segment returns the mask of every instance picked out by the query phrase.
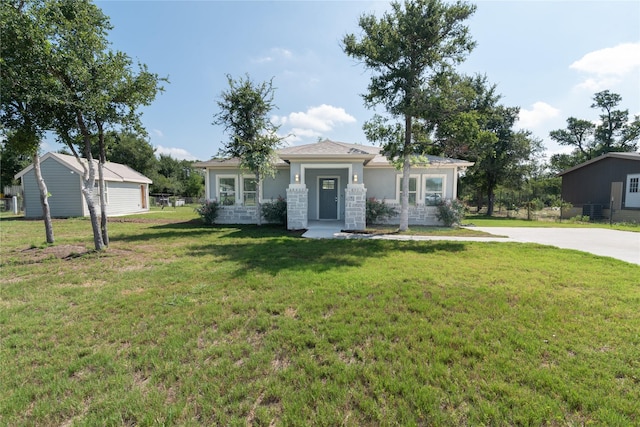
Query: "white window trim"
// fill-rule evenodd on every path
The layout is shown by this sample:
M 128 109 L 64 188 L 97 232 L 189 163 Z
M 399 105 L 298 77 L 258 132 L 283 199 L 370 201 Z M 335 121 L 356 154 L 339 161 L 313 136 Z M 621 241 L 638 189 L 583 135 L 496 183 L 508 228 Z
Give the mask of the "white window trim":
M 241 181 L 240 192 L 241 193 L 239 197 L 240 201 L 239 203 L 244 206 L 244 179 L 256 179 L 255 174 L 242 174 L 240 177 Z M 263 187 L 264 179 L 260 181 L 259 185 L 256 189 L 256 201 L 259 198 L 261 204 L 265 202 L 262 196 L 263 192 Z
M 630 185 L 632 179 L 636 178 L 640 178 L 640 174 L 636 173 L 631 174 L 627 174 L 626 181 L 625 195 L 624 202 L 624 208 L 640 208 L 640 187 L 638 192 L 631 192 Z
M 627 192 L 630 194 L 635 194 L 639 192 L 640 192 L 640 174 L 628 174 L 627 177 Z M 638 180 L 638 185 L 635 192 L 631 192 L 631 181 L 634 179 Z
M 424 174 L 422 177 L 422 193 L 421 197 L 422 203 L 426 205 L 425 199 L 427 194 L 427 190 L 426 181 L 429 178 L 442 178 L 442 195 L 441 200 L 446 200 L 446 196 L 447 188 L 446 184 L 447 174 Z M 428 205 L 431 206 L 433 205 Z
M 239 201 L 238 180 L 238 176 L 234 174 L 221 174 L 216 176 L 216 194 L 215 192 L 216 199 L 223 207 L 222 202 L 220 195 L 220 179 L 227 179 L 231 178 L 234 179 L 234 191 L 235 201 L 234 205 L 239 205 L 241 198 Z
M 416 206 L 424 204 L 424 198 L 420 196 L 422 195 L 421 189 L 422 185 L 421 174 L 410 174 L 409 178 L 416 178 Z M 396 197 L 394 202 L 401 205 L 401 196 L 402 190 L 400 186 L 401 180 L 404 176 L 401 174 L 396 174 Z

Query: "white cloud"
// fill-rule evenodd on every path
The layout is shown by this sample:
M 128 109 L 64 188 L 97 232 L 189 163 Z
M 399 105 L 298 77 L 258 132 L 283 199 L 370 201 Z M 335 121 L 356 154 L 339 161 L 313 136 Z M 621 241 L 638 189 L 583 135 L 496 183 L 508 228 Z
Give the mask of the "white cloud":
M 357 122 L 355 118 L 346 112 L 343 108 L 322 104 L 322 105 L 310 108 L 305 112 L 295 112 L 291 113 L 287 116 L 273 116 L 274 123 L 292 128 L 291 132 L 300 137 L 318 137 L 324 132 L 329 132 L 339 125 Z
M 518 122 L 518 127 L 524 129 L 530 129 L 535 128 L 550 119 L 558 117 L 560 113 L 560 110 L 544 102 L 538 101 L 533 104 L 530 110 L 522 108 L 520 110 Z
M 267 63 L 272 62 L 278 59 L 290 59 L 293 57 L 293 53 L 289 50 L 284 48 L 271 48 L 266 54 L 260 57 L 253 59 L 253 62 L 258 63 Z
M 161 138 L 165 136 L 164 135 L 162 131 L 158 129 L 152 129 L 153 134 Z
M 611 48 L 606 48 L 587 53 L 581 58 L 570 65 L 570 68 L 587 75 L 581 83 L 576 86 L 580 89 L 586 89 L 590 91 L 598 91 L 618 83 L 626 76 L 640 68 L 640 42 L 634 43 L 623 43 Z
M 197 160 L 197 158 L 191 154 L 186 150 L 181 148 L 171 147 L 164 147 L 160 145 L 155 145 L 156 154 L 161 154 L 168 155 L 175 159 L 180 160 Z

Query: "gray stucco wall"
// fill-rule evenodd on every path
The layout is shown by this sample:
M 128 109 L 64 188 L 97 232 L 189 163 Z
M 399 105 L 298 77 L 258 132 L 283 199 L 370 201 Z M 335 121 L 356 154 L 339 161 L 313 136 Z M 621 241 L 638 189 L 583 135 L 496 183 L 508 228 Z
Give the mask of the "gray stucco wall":
M 41 162 L 41 171 L 50 196 L 48 200 L 52 217 L 66 217 L 83 216 L 83 206 L 84 200 L 81 193 L 81 183 L 79 175 L 73 172 L 52 158 L 49 158 Z M 42 209 L 39 194 L 39 189 L 37 184 L 34 170 L 32 169 L 22 177 L 24 191 L 25 217 L 30 218 L 42 217 Z
M 399 201 L 400 196 L 397 192 L 397 176 L 402 176 L 402 170 L 390 169 L 384 169 L 364 169 L 364 180 L 367 190 L 367 198 L 373 198 L 390 202 L 393 201 Z M 454 177 L 454 168 L 411 168 L 411 176 L 417 175 L 419 178 L 418 187 L 422 194 L 423 183 L 425 175 L 445 175 L 445 193 L 444 198 L 449 199 L 453 198 Z

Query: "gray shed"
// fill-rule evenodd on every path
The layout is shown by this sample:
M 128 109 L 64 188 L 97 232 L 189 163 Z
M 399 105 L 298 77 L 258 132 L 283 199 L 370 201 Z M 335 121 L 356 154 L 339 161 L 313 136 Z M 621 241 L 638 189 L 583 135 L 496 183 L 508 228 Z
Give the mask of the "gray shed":
M 74 156 L 50 152 L 41 157 L 41 171 L 50 196 L 48 200 L 51 211 L 51 216 L 59 218 L 89 216 L 88 208 L 81 191 L 82 185 L 81 179 L 83 172 L 82 166 Z M 106 190 L 107 210 L 108 216 L 115 216 L 149 211 L 149 186 L 152 182 L 150 179 L 125 165 L 111 162 L 106 162 L 104 169 Z M 17 174 L 16 178 L 21 180 L 24 197 L 25 218 L 37 218 L 42 216 L 42 210 L 39 196 L 39 192 L 32 164 Z M 98 207 L 97 176 L 96 176 L 95 201 Z M 96 165 L 96 174 L 97 175 L 97 160 Z
M 593 219 L 606 218 L 611 218 L 616 221 L 640 222 L 640 154 L 632 152 L 610 152 L 566 170 L 559 174 L 562 178 L 562 198 L 573 205 L 572 211 L 564 216 L 587 215 Z

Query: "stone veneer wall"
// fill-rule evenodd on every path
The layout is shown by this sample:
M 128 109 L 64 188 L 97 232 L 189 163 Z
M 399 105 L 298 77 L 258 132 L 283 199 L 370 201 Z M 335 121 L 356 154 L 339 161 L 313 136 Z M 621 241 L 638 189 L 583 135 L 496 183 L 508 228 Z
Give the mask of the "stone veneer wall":
M 300 230 L 308 228 L 308 190 L 304 184 L 290 184 L 286 191 L 287 197 L 287 228 L 290 230 Z
M 363 184 L 348 184 L 345 193 L 345 230 L 365 230 L 366 226 L 366 189 Z
M 215 223 L 220 224 L 257 224 L 257 206 L 250 206 L 232 205 L 230 206 L 220 206 L 218 212 L 218 216 L 216 219 Z
M 414 225 L 441 226 L 444 224 L 436 218 L 437 206 L 418 205 L 416 206 L 409 206 L 409 225 Z M 401 204 L 391 203 L 386 203 L 390 206 L 393 207 L 398 211 L 398 215 L 383 222 L 383 224 L 388 224 L 395 225 L 400 223 L 400 218 Z

